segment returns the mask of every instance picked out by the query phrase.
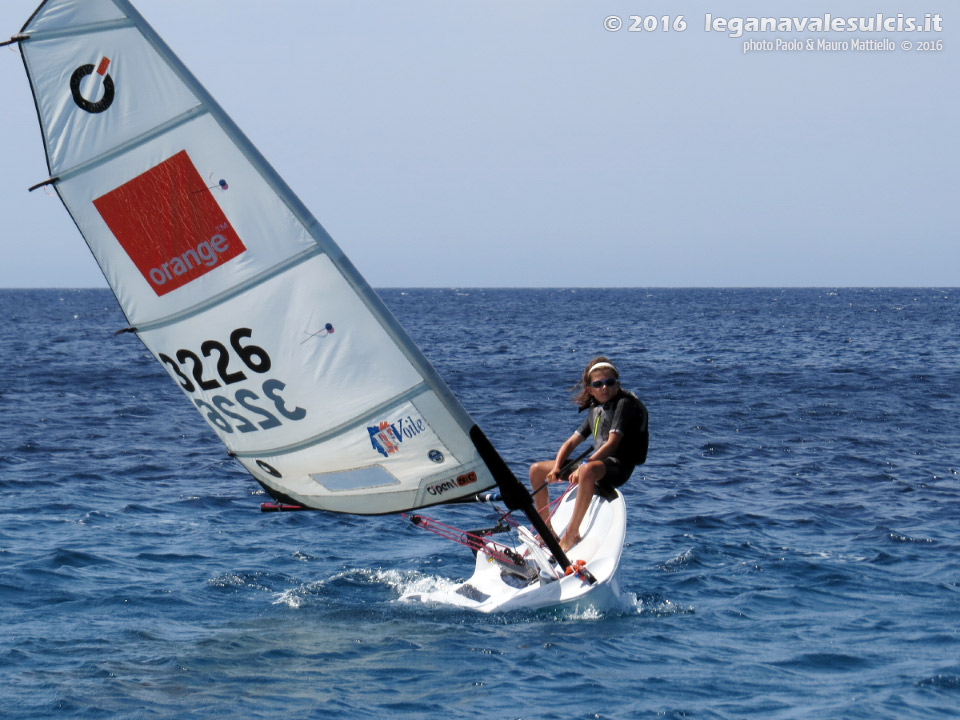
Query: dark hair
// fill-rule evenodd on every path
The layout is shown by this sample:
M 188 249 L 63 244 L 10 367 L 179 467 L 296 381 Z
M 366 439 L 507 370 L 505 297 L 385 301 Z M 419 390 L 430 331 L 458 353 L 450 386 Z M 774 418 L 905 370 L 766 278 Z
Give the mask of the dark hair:
M 604 356 L 597 356 L 588 363 L 583 372 L 580 381 L 571 389 L 576 393 L 573 399 L 574 404 L 581 410 L 587 408 L 594 402 L 594 398 L 590 393 L 588 388 L 590 380 L 591 370 L 597 363 L 609 363 L 612 367 L 613 363 L 609 359 Z M 619 372 L 614 366 L 612 370 L 615 377 L 619 380 Z M 601 370 L 607 370 L 611 368 L 601 368 Z

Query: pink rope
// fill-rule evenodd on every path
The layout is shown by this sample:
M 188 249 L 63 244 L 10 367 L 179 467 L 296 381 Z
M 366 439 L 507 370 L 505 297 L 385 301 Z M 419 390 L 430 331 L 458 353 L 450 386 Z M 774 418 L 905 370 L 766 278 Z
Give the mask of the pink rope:
M 421 515 L 408 516 L 417 526 L 427 530 L 443 538 L 464 546 L 475 552 L 482 551 L 493 557 L 504 562 L 513 563 L 508 554 L 512 549 L 503 544 L 490 539 L 484 536 L 471 533 Z M 568 488 L 557 498 L 548 504 L 550 510 L 549 519 L 552 519 L 560 504 L 566 496 L 576 485 L 570 484 Z M 501 513 L 500 518 L 516 529 L 521 524 L 508 513 Z M 407 518 L 407 514 L 402 514 L 401 518 Z M 522 556 L 528 555 L 526 550 Z
M 504 545 L 495 541 L 487 539 L 483 536 L 470 533 L 421 515 L 415 515 L 410 518 L 417 526 L 432 532 L 439 536 L 469 548 L 473 551 L 482 551 L 501 561 L 509 563 L 514 563 L 505 552 L 508 548 Z M 400 517 L 407 517 L 405 514 Z

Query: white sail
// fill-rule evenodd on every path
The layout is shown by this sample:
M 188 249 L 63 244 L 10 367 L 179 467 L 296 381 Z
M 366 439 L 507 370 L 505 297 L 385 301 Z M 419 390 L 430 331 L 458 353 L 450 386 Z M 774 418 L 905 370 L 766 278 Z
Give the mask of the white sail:
M 273 495 L 308 507 L 363 514 L 388 513 L 458 499 L 494 486 L 494 475 L 476 447 L 478 442 L 502 483 L 496 457 L 492 461 L 471 419 L 334 242 L 208 94 L 126 0 L 46 0 L 21 31 L 20 47 L 34 93 L 52 182 L 101 267 L 130 325 L 238 460 Z

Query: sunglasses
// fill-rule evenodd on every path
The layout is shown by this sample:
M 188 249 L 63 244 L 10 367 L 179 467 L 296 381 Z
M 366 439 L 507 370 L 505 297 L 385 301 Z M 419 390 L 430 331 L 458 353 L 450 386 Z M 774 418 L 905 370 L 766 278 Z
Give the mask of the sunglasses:
M 605 386 L 608 387 L 612 387 L 616 385 L 619 381 L 614 378 L 610 378 L 602 380 L 597 380 L 589 383 L 590 387 L 597 389 L 599 389 Z

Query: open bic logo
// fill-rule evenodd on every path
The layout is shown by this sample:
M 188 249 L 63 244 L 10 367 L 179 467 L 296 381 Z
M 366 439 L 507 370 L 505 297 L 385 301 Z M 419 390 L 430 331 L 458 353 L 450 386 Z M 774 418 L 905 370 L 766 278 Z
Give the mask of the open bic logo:
M 184 150 L 92 202 L 120 244 L 159 297 L 185 285 L 244 252 L 246 248 L 230 224 L 185 150 Z

